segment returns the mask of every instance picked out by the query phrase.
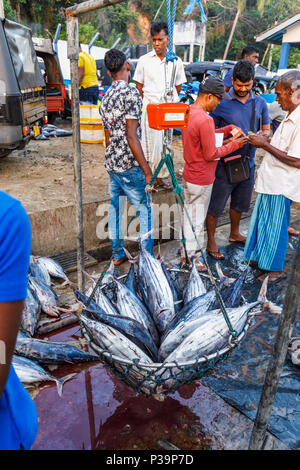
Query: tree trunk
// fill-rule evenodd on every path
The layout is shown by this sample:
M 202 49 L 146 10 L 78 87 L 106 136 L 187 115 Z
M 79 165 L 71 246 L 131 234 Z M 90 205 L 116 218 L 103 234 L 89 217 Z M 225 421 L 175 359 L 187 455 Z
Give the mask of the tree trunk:
M 241 13 L 240 9 L 238 8 L 234 21 L 232 27 L 228 40 L 224 53 L 223 58 L 224 61 L 227 57 L 227 56 L 231 43 L 236 27 L 238 19 Z
M 269 43 L 266 48 L 262 59 L 261 63 L 262 67 L 267 56 L 271 46 L 271 44 Z

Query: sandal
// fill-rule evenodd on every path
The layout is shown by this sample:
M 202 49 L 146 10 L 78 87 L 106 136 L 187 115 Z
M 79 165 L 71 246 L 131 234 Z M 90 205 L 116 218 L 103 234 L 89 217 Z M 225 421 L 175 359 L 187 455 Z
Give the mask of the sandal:
M 126 255 L 123 257 L 118 259 L 114 259 L 113 262 L 114 266 L 118 266 L 127 261 L 128 259 Z
M 224 254 L 220 251 L 219 250 L 215 251 L 211 250 L 207 250 L 207 254 L 208 254 L 213 258 L 217 260 L 221 260 L 225 259 L 225 258 Z M 216 255 L 220 255 L 221 256 L 216 256 Z
M 163 183 L 165 182 L 161 183 L 157 185 L 154 186 L 154 189 L 158 189 L 161 188 L 167 190 L 172 190 L 173 188 L 171 184 L 167 183 Z

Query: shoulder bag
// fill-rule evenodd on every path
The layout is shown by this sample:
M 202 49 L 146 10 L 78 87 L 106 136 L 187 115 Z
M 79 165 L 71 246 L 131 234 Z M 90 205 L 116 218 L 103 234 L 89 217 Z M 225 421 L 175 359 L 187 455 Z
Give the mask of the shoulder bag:
M 230 184 L 236 184 L 249 179 L 250 174 L 249 163 L 248 164 L 249 156 L 247 155 L 236 155 L 231 157 L 225 158 L 223 160 L 227 177 Z M 250 129 L 253 133 L 254 131 L 255 107 L 255 101 L 256 100 L 252 99 L 252 112 L 250 125 Z

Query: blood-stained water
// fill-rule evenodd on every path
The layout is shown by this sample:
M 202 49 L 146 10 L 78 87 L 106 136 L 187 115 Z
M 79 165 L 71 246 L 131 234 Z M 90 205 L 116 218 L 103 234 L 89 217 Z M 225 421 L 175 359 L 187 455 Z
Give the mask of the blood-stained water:
M 33 394 L 39 417 L 39 429 L 33 449 L 59 449 L 140 450 L 158 450 L 169 443 L 183 450 L 213 448 L 210 439 L 204 431 L 200 418 L 202 397 L 205 387 L 200 381 L 184 386 L 174 394 L 166 396 L 163 402 L 140 395 L 120 380 L 101 362 L 70 366 L 60 366 L 50 371 L 59 378 L 74 372 L 77 372 L 76 376 L 64 384 L 62 397 L 58 396 L 56 386 L 51 383 L 41 385 L 37 393 Z M 53 341 L 71 341 L 81 336 L 77 325 L 47 337 Z

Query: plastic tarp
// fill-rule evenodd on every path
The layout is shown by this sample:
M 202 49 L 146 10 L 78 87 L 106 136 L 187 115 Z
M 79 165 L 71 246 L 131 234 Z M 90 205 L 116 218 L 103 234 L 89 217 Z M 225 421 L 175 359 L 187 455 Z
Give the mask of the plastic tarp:
M 9 20 L 4 20 L 4 28 L 16 75 L 20 89 L 26 89 L 36 87 L 45 87 L 45 83 L 40 70 L 36 54 L 33 45 L 31 31 L 30 29 Z
M 215 369 L 201 379 L 206 384 L 227 402 L 254 421 L 255 419 L 263 385 L 279 322 L 279 315 L 266 311 L 262 311 L 255 316 L 245 337 L 241 343 L 226 360 L 219 362 Z M 267 429 L 286 445 L 293 449 L 300 449 L 300 366 L 294 365 L 288 352 L 281 376 Z M 279 306 L 283 306 L 285 296 L 288 284 L 288 280 L 298 242 L 297 238 L 291 236 L 286 258 L 285 269 L 286 277 L 268 286 L 267 298 Z M 233 243 L 221 249 L 225 255 L 225 260 L 220 263 L 223 271 L 231 277 L 236 277 L 246 266 L 243 256 L 243 246 Z M 262 283 L 255 278 L 262 272 L 250 267 L 243 292 L 243 294 L 248 303 L 256 299 Z M 299 309 L 291 336 L 300 336 L 300 311 Z M 300 230 L 300 221 L 292 225 L 297 229 Z M 209 261 L 214 271 L 214 261 Z

